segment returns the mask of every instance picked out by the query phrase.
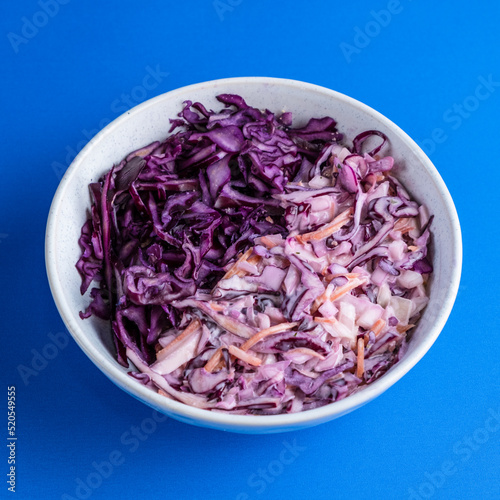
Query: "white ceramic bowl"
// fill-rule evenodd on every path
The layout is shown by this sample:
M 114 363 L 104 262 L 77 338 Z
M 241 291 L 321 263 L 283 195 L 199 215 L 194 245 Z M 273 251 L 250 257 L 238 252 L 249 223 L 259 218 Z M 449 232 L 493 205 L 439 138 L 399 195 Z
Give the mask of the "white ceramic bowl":
M 369 107 L 340 93 L 308 83 L 274 78 L 255 77 L 224 79 L 197 84 L 178 89 L 149 100 L 120 116 L 99 133 L 81 152 L 68 169 L 57 190 L 49 214 L 46 236 L 46 266 L 52 294 L 66 326 L 78 344 L 99 369 L 118 386 L 144 403 L 177 420 L 201 426 L 243 433 L 268 433 L 300 429 L 331 420 L 362 406 L 382 393 L 397 381 L 421 359 L 439 335 L 451 311 L 459 285 L 462 259 L 461 233 L 457 214 L 450 194 L 435 167 L 413 140 L 391 121 Z M 365 389 L 345 399 L 320 408 L 295 414 L 267 416 L 244 416 L 209 412 L 167 399 L 127 375 L 127 371 L 115 361 L 109 325 L 95 317 L 82 321 L 77 314 L 88 305 L 88 298 L 80 296 L 80 279 L 74 266 L 80 255 L 78 239 L 89 205 L 88 183 L 95 181 L 114 164 L 135 149 L 166 137 L 170 125 L 168 119 L 176 117 L 185 100 L 200 101 L 209 108 L 221 109 L 214 96 L 222 93 L 241 94 L 250 105 L 275 112 L 292 111 L 295 126 L 303 124 L 311 117 L 332 116 L 337 120 L 339 130 L 351 139 L 363 130 L 378 129 L 390 138 L 390 149 L 387 153 L 393 155 L 398 166 L 397 174 L 417 201 L 425 204 L 435 216 L 432 228 L 432 254 L 434 271 L 430 286 L 430 302 L 413 334 L 408 351 L 403 358 L 383 376 Z

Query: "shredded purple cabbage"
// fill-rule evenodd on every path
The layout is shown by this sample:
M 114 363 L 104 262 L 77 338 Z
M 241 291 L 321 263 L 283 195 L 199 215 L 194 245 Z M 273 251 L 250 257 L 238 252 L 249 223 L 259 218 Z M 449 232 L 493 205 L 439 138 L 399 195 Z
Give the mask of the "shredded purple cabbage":
M 431 219 L 425 207 L 415 202 L 392 173 L 394 158 L 377 155 L 389 141 L 379 130 L 362 132 L 347 146 L 332 117 L 312 118 L 303 128 L 292 127 L 292 113 L 278 115 L 251 107 L 240 96 L 225 94 L 216 97 L 225 106 L 219 111 L 208 110 L 200 103 L 185 102 L 178 118 L 171 120 L 171 136 L 132 153 L 90 186 L 91 208 L 79 240 L 83 252 L 76 266 L 82 278 L 81 293 L 90 295 L 89 307 L 79 315 L 84 319 L 92 315 L 110 321 L 118 362 L 127 368 L 132 361 L 131 377 L 170 398 L 200 408 L 239 414 L 279 414 L 309 410 L 343 399 L 383 375 L 405 353 L 409 334 L 427 303 L 426 283 L 433 268 L 428 253 Z M 367 153 L 361 152 L 364 142 L 374 135 L 383 141 Z

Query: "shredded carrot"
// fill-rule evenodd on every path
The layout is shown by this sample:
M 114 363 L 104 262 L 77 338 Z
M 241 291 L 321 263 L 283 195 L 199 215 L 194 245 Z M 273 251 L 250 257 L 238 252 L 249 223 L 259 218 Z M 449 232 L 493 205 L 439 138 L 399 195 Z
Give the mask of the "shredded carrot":
M 351 279 L 356 278 L 360 276 L 360 273 L 339 273 L 335 274 L 330 274 L 325 276 L 325 280 L 329 282 L 338 277 L 346 277 L 347 279 Z
M 260 331 L 250 338 L 241 346 L 241 350 L 246 351 L 254 345 L 261 340 L 266 337 L 274 334 L 283 332 L 291 329 L 298 325 L 297 321 L 290 323 L 282 323 Z
M 318 297 L 315 300 L 311 306 L 310 311 L 311 314 L 315 314 L 316 312 L 319 308 L 325 301 L 329 300 L 332 292 L 334 288 L 334 285 L 330 283 L 331 284 L 328 284 L 324 292 Z
M 327 286 L 325 291 L 316 299 L 311 307 L 311 314 L 313 314 L 320 308 L 321 304 L 327 300 L 333 301 L 338 299 L 355 288 L 356 288 L 366 282 L 366 278 L 364 277 L 359 278 L 360 274 L 356 273 L 340 274 L 339 276 L 345 276 L 349 280 L 346 284 L 333 289 L 333 284 L 331 283 Z
M 225 307 L 220 304 L 216 302 L 210 301 L 209 304 L 212 310 L 219 312 L 224 311 L 225 309 Z
M 366 279 L 355 278 L 350 280 L 345 284 L 335 289 L 334 293 L 331 295 L 330 300 L 333 301 L 337 300 L 337 299 L 366 282 Z
M 205 367 L 204 367 L 207 372 L 212 372 L 216 367 L 219 363 L 222 357 L 222 348 L 219 347 L 215 352 L 208 362 L 206 363 Z
M 267 216 L 266 218 L 266 222 L 267 221 L 271 223 L 274 223 L 273 219 L 269 216 Z
M 245 261 L 249 258 L 253 251 L 253 248 L 249 248 L 245 253 L 241 255 L 241 256 L 226 273 L 223 277 L 222 280 L 231 278 L 233 276 L 238 273 L 238 267 L 240 263 Z
M 408 249 L 412 252 L 414 252 L 418 250 L 419 248 L 419 247 L 411 245 L 407 247 L 409 248 Z
M 265 236 L 261 236 L 263 237 L 260 237 L 260 242 L 268 248 L 270 249 L 273 248 L 279 244 L 273 242 L 272 240 Z
M 258 263 L 261 259 L 261 257 L 257 255 L 252 255 L 247 261 L 248 263 L 253 265 Z M 239 275 L 241 275 L 238 273 L 244 273 L 241 270 L 236 273 Z
M 325 358 L 324 356 L 313 350 L 309 348 L 296 348 L 288 351 L 287 350 L 287 354 L 294 353 L 298 353 L 311 356 L 316 357 L 322 360 L 326 359 Z
M 214 311 L 206 302 L 196 301 L 195 306 L 196 307 L 207 315 L 220 326 L 224 329 L 246 339 L 252 337 L 255 333 L 255 329 L 231 317 Z
M 189 336 L 197 331 L 201 327 L 201 323 L 198 319 L 194 319 L 186 328 L 186 329 L 171 342 L 161 350 L 157 352 L 157 360 L 161 360 L 163 358 L 169 353 L 176 349 L 183 340 Z
M 414 324 L 409 324 L 405 326 L 401 325 L 398 325 L 396 328 L 396 329 L 398 332 L 399 333 L 403 333 L 409 330 L 415 326 Z
M 376 321 L 371 328 L 371 331 L 376 335 L 374 336 L 378 336 L 385 327 L 386 326 L 386 322 L 382 319 L 380 319 Z
M 416 227 L 415 224 L 415 220 L 411 218 L 400 218 L 394 225 L 394 230 L 400 231 L 403 234 L 410 231 Z
M 296 238 L 299 242 L 304 243 L 311 240 L 320 240 L 326 238 L 330 236 L 336 232 L 341 228 L 351 219 L 353 212 L 353 208 L 350 208 L 338 215 L 333 221 L 319 229 L 315 231 L 296 236 Z
M 330 283 L 323 294 L 316 298 L 310 309 L 311 314 L 314 314 L 325 301 L 329 300 L 333 302 L 348 292 L 366 282 L 366 278 L 358 278 L 359 274 L 355 273 L 351 273 L 342 276 L 348 277 L 349 281 L 345 284 L 335 289 L 332 294 L 332 288 L 334 286 Z M 349 275 L 355 277 L 349 279 Z
M 315 322 L 322 323 L 334 324 L 337 323 L 338 319 L 334 318 L 314 317 L 313 319 Z
M 226 366 L 226 362 L 224 358 L 221 355 L 221 358 L 219 362 L 212 371 L 218 372 Z
M 158 394 L 159 394 L 166 397 L 170 399 L 172 399 L 171 396 L 161 389 L 158 389 Z
M 327 275 L 329 264 L 325 264 L 327 265 L 324 265 L 320 272 L 321 272 L 322 275 L 325 276 Z
M 379 319 L 373 325 L 370 330 L 365 333 L 363 337 L 365 347 L 368 344 L 369 340 L 369 333 L 370 331 L 374 333 L 376 338 L 378 336 L 385 327 L 387 322 L 383 321 L 385 320 Z
M 230 354 L 249 364 L 253 366 L 260 366 L 263 361 L 259 358 L 250 354 L 235 346 L 231 345 L 228 349 Z
M 380 174 L 375 174 L 374 173 L 367 175 L 365 178 L 365 182 L 370 184 L 369 186 L 365 186 L 365 191 L 366 191 L 371 188 L 377 183 L 378 183 L 382 182 L 385 178 L 385 177 L 384 173 Z
M 359 338 L 357 344 L 357 362 L 356 377 L 361 378 L 364 372 L 364 350 L 365 346 L 363 338 Z
M 399 230 L 403 228 L 407 225 L 410 220 L 409 218 L 400 218 L 395 222 L 394 227 L 395 230 Z

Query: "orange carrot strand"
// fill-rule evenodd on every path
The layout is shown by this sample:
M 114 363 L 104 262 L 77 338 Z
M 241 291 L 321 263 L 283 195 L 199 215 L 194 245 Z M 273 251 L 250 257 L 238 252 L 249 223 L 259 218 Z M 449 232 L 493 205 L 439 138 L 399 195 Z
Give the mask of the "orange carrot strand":
M 260 331 L 250 338 L 241 346 L 241 350 L 246 351 L 258 342 L 264 338 L 270 335 L 283 332 L 291 329 L 298 325 L 297 321 L 290 323 L 282 323 Z
M 216 367 L 219 363 L 222 357 L 222 348 L 219 347 L 215 352 L 208 362 L 206 363 L 205 367 L 204 367 L 207 372 L 212 372 Z
M 362 378 L 364 371 L 364 349 L 365 347 L 363 338 L 359 338 L 357 344 L 357 364 L 356 375 L 358 378 Z
M 304 243 L 311 240 L 320 240 L 329 237 L 340 229 L 351 219 L 353 212 L 353 208 L 350 208 L 338 215 L 333 221 L 319 229 L 315 231 L 296 236 L 296 239 L 301 242 Z

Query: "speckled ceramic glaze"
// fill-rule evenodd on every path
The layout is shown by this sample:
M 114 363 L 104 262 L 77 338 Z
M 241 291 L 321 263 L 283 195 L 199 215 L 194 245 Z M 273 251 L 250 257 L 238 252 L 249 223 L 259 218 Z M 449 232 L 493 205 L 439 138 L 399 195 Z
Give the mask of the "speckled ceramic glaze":
M 57 190 L 49 214 L 46 237 L 46 266 L 52 294 L 65 324 L 76 341 L 93 362 L 118 386 L 141 401 L 171 417 L 190 424 L 243 433 L 265 433 L 295 430 L 331 420 L 358 408 L 382 393 L 412 368 L 425 354 L 439 335 L 451 311 L 459 285 L 462 257 L 460 225 L 452 199 L 436 168 L 413 140 L 387 118 L 363 104 L 340 93 L 311 84 L 289 80 L 255 77 L 218 80 L 189 86 L 161 95 L 138 106 L 119 117 L 98 134 L 81 152 L 68 169 Z M 167 136 L 170 125 L 169 118 L 175 118 L 185 100 L 200 101 L 209 108 L 220 109 L 221 105 L 214 97 L 222 93 L 240 94 L 251 106 L 269 109 L 274 112 L 293 111 L 295 126 L 305 124 L 310 117 L 332 116 L 337 120 L 339 129 L 350 139 L 363 130 L 374 129 L 382 131 L 390 138 L 390 149 L 385 152 L 394 156 L 397 166 L 397 174 L 416 200 L 427 205 L 435 217 L 432 228 L 432 253 L 434 272 L 430 285 L 430 301 L 413 335 L 409 349 L 403 359 L 378 380 L 361 391 L 343 400 L 324 407 L 296 414 L 268 416 L 243 416 L 209 412 L 167 399 L 128 376 L 127 371 L 115 361 L 109 324 L 95 318 L 82 321 L 78 314 L 90 301 L 79 294 L 80 278 L 74 266 L 80 255 L 78 240 L 90 203 L 88 186 L 131 151 Z

